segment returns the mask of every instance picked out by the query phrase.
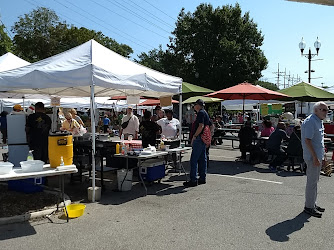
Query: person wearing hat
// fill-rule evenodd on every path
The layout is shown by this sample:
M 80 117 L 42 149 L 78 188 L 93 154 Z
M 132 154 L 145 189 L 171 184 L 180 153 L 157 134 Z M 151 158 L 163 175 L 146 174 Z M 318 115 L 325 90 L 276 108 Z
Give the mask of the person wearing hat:
M 133 110 L 132 106 L 129 106 L 127 109 L 127 113 L 122 119 L 120 134 L 120 138 L 121 137 L 123 133 L 126 140 L 128 137 L 128 135 L 132 135 L 134 139 L 136 139 L 138 138 L 139 126 L 139 121 L 138 117 L 133 114 Z
M 18 115 L 16 114 L 23 115 L 21 114 L 25 115 L 25 111 L 24 113 L 22 106 L 19 104 L 15 104 L 13 107 L 13 112 L 12 110 L 11 115 Z
M 178 119 L 173 118 L 173 111 L 169 109 L 167 109 L 166 111 L 165 109 L 166 118 L 161 118 L 161 119 L 157 121 L 157 123 L 162 129 L 161 136 L 166 138 L 169 139 L 174 139 L 179 137 L 179 132 L 180 134 L 181 127 L 180 123 Z
M 182 184 L 186 187 L 193 187 L 199 184 L 205 184 L 206 180 L 207 160 L 206 147 L 205 143 L 202 141 L 201 136 L 206 125 L 210 125 L 210 121 L 209 116 L 204 109 L 204 102 L 202 99 L 198 99 L 194 104 L 194 109 L 197 113 L 197 114 L 194 126 L 194 131 L 191 143 L 192 147 L 192 151 L 190 161 L 190 181 L 185 182 Z M 199 179 L 197 181 L 197 171 L 199 175 Z

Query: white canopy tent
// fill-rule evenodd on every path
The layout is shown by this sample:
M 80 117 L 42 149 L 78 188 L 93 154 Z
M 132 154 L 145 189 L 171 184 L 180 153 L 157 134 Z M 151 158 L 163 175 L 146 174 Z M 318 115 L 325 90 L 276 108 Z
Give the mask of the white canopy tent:
M 120 95 L 129 95 L 159 97 L 168 96 L 179 94 L 182 103 L 182 79 L 161 73 L 143 66 L 127 59 L 101 45 L 93 40 L 91 40 L 83 44 L 67 51 L 35 63 L 23 67 L 0 73 L 0 92 L 10 92 L 26 94 L 38 94 L 56 96 L 82 96 L 90 97 L 90 104 L 92 127 L 92 135 L 95 139 L 95 119 L 93 120 L 95 107 L 95 96 L 102 96 L 106 97 Z M 92 171 L 95 172 L 95 141 L 93 138 L 92 143 Z M 95 190 L 95 175 L 93 174 L 92 184 L 94 192 Z M 93 193 L 93 201 L 95 201 L 95 192 Z
M 1 56 L 0 57 L 0 72 L 6 71 L 25 66 L 30 64 L 30 63 L 16 56 L 10 52 L 9 52 Z

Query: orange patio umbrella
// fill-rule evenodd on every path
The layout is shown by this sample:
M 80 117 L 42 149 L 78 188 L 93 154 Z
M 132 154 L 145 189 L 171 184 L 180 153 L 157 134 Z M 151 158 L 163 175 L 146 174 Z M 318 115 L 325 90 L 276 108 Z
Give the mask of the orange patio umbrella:
M 250 83 L 244 82 L 246 83 L 241 83 L 237 85 L 221 90 L 206 95 L 204 96 L 218 98 L 226 100 L 239 100 L 237 99 L 243 100 L 243 114 L 244 112 L 244 105 L 245 99 L 252 100 L 272 100 L 290 97 L 286 95 L 278 92 L 267 89 L 258 85 L 254 85 Z

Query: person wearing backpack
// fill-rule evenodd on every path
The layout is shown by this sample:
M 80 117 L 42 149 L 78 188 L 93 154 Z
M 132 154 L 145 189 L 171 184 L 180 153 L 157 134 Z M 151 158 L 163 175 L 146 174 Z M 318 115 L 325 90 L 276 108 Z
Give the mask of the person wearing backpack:
M 204 100 L 198 99 L 194 104 L 194 109 L 197 113 L 197 114 L 194 126 L 194 131 L 193 136 L 191 141 L 192 149 L 191 157 L 190 162 L 191 167 L 190 170 L 190 180 L 183 183 L 184 187 L 193 187 L 199 184 L 205 184 L 206 182 L 207 161 L 206 148 L 210 145 L 211 141 L 210 126 L 210 122 L 209 117 L 207 113 L 204 109 Z M 197 171 L 199 175 L 199 179 L 197 181 Z

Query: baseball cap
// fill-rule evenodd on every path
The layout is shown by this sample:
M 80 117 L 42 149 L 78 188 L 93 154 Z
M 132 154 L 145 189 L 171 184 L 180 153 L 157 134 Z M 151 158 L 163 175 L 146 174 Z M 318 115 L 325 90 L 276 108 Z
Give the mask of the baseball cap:
M 203 107 L 205 104 L 203 100 L 202 99 L 198 99 L 194 104 L 195 106 L 197 104 Z
M 23 109 L 20 104 L 15 104 L 13 108 L 13 109 L 17 110 L 21 110 L 22 112 Z

